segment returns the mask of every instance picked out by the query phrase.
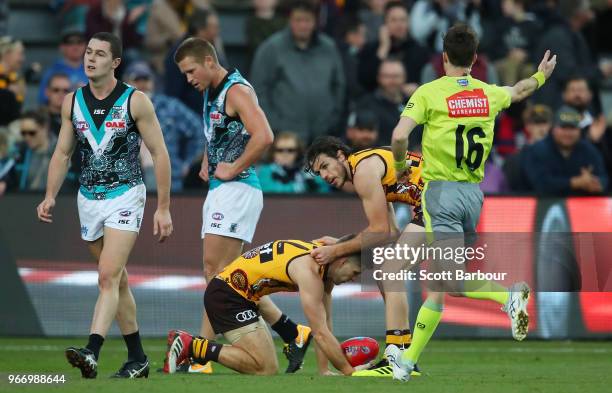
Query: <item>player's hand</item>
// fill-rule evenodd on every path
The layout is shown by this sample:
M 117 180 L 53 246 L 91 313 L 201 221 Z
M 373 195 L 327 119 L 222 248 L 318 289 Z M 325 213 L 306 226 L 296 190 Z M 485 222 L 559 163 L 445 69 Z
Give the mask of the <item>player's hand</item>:
M 588 134 L 591 140 L 596 143 L 600 141 L 606 130 L 606 118 L 602 113 L 590 126 Z
M 552 56 L 552 58 L 550 58 L 551 53 L 549 49 L 545 53 L 543 58 L 541 62 L 538 67 L 538 71 L 540 71 L 544 73 L 546 79 L 550 79 L 549 78 L 553 71 L 556 65 L 556 55 Z
M 324 246 L 336 244 L 338 240 L 338 239 L 331 236 L 323 236 L 323 237 L 316 239 L 313 240 L 313 242 L 322 243 Z
M 37 214 L 40 221 L 48 223 L 52 223 L 52 216 L 51 212 L 55 205 L 55 198 L 46 198 L 37 206 Z
M 332 246 L 327 245 L 313 249 L 309 254 L 314 258 L 316 262 L 323 265 L 331 263 L 332 261 L 336 259 L 335 248 Z
M 208 167 L 208 161 L 206 157 L 204 157 L 202 161 L 200 173 L 199 171 L 199 177 L 206 182 L 210 181 L 209 180 Z
M 220 162 L 217 166 L 214 174 L 216 179 L 227 181 L 234 179 L 238 174 L 235 167 L 233 163 Z
M 396 170 L 396 179 L 397 183 L 408 183 L 411 171 L 412 165 L 412 160 L 407 160 L 406 163 L 406 167 L 402 170 L 400 171 Z
M 153 235 L 156 236 L 160 235 L 158 240 L 160 243 L 165 241 L 173 232 L 173 226 L 169 209 L 157 209 L 154 215 L 154 222 Z

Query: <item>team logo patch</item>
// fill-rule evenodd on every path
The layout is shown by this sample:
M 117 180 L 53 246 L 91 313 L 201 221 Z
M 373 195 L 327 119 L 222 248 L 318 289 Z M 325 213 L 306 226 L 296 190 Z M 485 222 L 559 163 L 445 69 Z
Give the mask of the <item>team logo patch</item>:
M 229 232 L 230 231 L 232 233 L 236 233 L 238 229 L 238 224 L 236 223 L 232 223 L 230 226 Z
M 131 215 L 132 213 L 133 212 L 129 211 L 125 210 L 127 211 L 123 211 L 118 214 L 123 217 L 127 217 Z
M 83 225 L 81 227 L 81 232 L 82 236 L 86 236 L 88 232 L 88 227 Z
M 468 79 L 462 78 L 457 80 L 458 85 L 462 87 L 467 87 L 469 83 Z
M 120 106 L 113 106 L 111 114 L 112 119 L 115 120 L 119 120 L 123 119 L 123 108 Z
M 476 89 L 469 91 L 463 91 L 446 98 L 449 117 L 455 118 L 472 117 L 489 117 L 489 101 L 483 89 Z
M 219 212 L 214 212 L 212 216 L 213 219 L 219 221 L 224 219 L 224 215 L 223 214 Z
M 241 269 L 237 269 L 230 274 L 230 280 L 232 285 L 236 288 L 243 291 L 247 290 L 248 282 L 246 273 L 242 270 Z

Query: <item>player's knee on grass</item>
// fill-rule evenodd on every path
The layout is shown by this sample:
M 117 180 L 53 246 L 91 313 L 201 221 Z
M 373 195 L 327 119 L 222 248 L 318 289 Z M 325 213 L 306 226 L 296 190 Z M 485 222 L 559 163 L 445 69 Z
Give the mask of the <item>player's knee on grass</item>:
M 241 349 L 250 355 L 254 361 L 252 373 L 256 375 L 272 375 L 277 373 L 279 368 L 275 348 L 270 334 L 262 317 L 259 317 L 255 323 L 236 329 L 224 333 L 225 338 L 234 346 Z

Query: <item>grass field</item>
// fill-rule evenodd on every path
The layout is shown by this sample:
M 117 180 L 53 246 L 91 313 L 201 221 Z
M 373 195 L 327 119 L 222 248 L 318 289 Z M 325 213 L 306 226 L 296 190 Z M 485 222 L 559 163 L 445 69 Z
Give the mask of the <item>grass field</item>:
M 70 367 L 64 359 L 63 350 L 66 346 L 82 344 L 84 339 L 43 339 L 1 338 L 0 343 L 0 392 L 79 392 L 86 393 L 109 392 L 166 392 L 235 392 L 239 393 L 278 392 L 374 392 L 378 393 L 409 392 L 497 393 L 504 392 L 568 392 L 595 393 L 612 391 L 612 342 L 548 342 L 530 341 L 519 343 L 507 341 L 433 341 L 419 362 L 426 375 L 404 384 L 385 378 L 363 378 L 323 377 L 316 375 L 314 351 L 310 349 L 304 369 L 296 374 L 265 377 L 242 376 L 215 364 L 215 375 L 167 375 L 154 372 L 161 365 L 165 348 L 164 339 L 145 339 L 145 348 L 152 363 L 152 372 L 147 380 L 111 380 L 106 377 L 120 367 L 126 355 L 122 339 L 108 339 L 101 354 L 98 379 L 94 380 L 81 380 L 79 371 Z M 60 385 L 17 385 L 8 383 L 8 374 L 65 374 L 67 383 Z M 278 347 L 279 360 L 282 370 L 287 364 Z

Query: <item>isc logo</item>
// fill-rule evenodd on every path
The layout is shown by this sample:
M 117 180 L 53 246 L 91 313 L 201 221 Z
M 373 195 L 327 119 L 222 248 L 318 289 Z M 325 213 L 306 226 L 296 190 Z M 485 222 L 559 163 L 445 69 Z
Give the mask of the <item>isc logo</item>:
M 108 121 L 105 123 L 105 127 L 108 128 L 125 128 L 126 124 L 125 121 Z
M 103 115 L 105 114 L 105 110 L 103 109 L 94 109 L 94 115 Z

